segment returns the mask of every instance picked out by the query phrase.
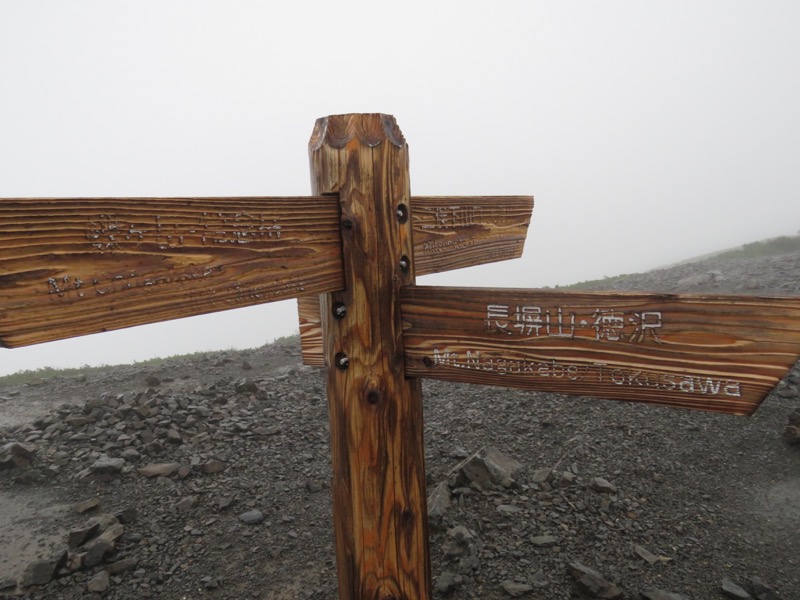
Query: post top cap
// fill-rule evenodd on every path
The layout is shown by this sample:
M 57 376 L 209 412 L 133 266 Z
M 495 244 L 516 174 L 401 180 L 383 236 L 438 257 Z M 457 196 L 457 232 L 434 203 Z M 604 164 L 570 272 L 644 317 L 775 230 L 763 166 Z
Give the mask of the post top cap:
M 357 139 L 363 144 L 370 147 L 377 146 L 385 140 L 398 147 L 403 147 L 406 143 L 405 139 L 393 116 L 380 113 L 351 113 L 345 114 L 332 115 L 317 119 L 309 143 L 309 149 L 313 151 L 325 144 L 334 148 L 342 148 L 353 139 Z

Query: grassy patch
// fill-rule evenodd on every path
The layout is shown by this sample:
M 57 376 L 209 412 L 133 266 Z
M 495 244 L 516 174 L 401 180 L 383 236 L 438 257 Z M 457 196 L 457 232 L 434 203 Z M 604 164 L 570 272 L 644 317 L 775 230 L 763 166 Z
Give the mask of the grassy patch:
M 95 367 L 83 366 L 85 367 L 57 369 L 50 367 L 45 367 L 33 370 L 26 370 L 0 377 L 0 387 L 4 386 L 23 385 L 35 385 L 54 377 L 79 377 L 84 376 L 92 372 L 96 372 L 108 369 L 108 366 L 101 366 Z
M 722 252 L 713 258 L 717 259 L 755 258 L 759 257 L 777 255 L 796 252 L 800 251 L 800 236 L 781 236 L 775 238 L 749 243 L 737 248 Z
M 271 344 L 282 346 L 298 346 L 300 343 L 300 337 L 299 333 L 297 333 L 292 335 L 284 336 L 276 338 Z
M 601 279 L 593 280 L 588 280 L 568 285 L 558 286 L 558 289 L 575 290 L 585 290 L 596 289 L 606 287 L 626 278 L 630 276 L 627 273 L 614 276 L 607 276 Z
M 0 377 L 0 387 L 19 385 L 36 385 L 54 377 L 71 378 L 76 378 L 106 371 L 113 367 L 106 365 L 92 367 L 86 366 L 75 368 L 64 368 L 60 369 L 49 367 L 45 367 L 33 370 L 26 370 Z M 136 361 L 130 365 L 117 365 L 120 366 L 129 366 L 144 367 L 159 366 L 166 363 L 176 361 L 197 361 L 207 356 L 212 357 L 225 353 L 226 351 L 215 350 L 217 351 L 203 351 L 180 355 L 175 355 L 163 357 L 156 357 L 140 361 Z M 284 347 L 298 347 L 300 342 L 299 334 L 295 334 L 278 338 L 266 346 L 273 345 Z M 228 350 L 232 352 L 238 352 L 235 350 Z

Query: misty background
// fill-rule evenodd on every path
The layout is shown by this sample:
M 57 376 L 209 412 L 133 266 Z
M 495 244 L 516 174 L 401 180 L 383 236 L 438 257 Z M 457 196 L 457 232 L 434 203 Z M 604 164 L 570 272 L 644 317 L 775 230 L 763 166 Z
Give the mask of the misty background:
M 0 197 L 309 195 L 307 144 L 316 117 L 349 112 L 393 113 L 410 146 L 412 195 L 534 195 L 536 203 L 523 259 L 419 278 L 418 284 L 543 287 L 645 270 L 743 243 L 796 232 L 800 227 L 800 35 L 800 2 L 723 0 L 654 2 L 475 1 L 371 2 L 48 1 L 0 2 Z M 0 375 L 26 369 L 120 363 L 204 350 L 255 347 L 298 330 L 294 300 L 12 350 L 0 349 Z

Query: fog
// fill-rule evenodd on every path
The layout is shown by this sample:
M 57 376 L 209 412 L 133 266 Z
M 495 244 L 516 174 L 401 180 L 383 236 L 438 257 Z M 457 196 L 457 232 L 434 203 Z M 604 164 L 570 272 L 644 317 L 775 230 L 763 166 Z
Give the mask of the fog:
M 2 2 L 0 14 L 0 197 L 309 195 L 307 144 L 316 117 L 347 112 L 393 113 L 410 146 L 412 195 L 534 195 L 536 203 L 523 259 L 419 278 L 421 284 L 544 287 L 644 270 L 758 239 L 796 233 L 800 226 L 800 35 L 800 4 L 791 1 L 555 2 L 530 1 L 470 2 L 174 2 Z M 0 374 L 41 367 L 110 364 L 202 350 L 254 347 L 296 331 L 295 302 L 284 302 L 19 349 L 0 351 Z

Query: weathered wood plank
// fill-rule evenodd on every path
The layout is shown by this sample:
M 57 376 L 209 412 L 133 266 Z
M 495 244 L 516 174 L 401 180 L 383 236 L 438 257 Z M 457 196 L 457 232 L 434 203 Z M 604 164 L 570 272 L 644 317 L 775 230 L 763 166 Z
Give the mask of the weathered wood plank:
M 517 258 L 521 257 L 533 207 L 533 196 L 467 197 L 444 197 L 411 197 L 414 238 L 414 255 L 418 276 Z
M 521 257 L 533 207 L 533 196 L 460 197 L 446 196 L 411 196 L 411 215 L 414 245 L 413 256 L 418 276 Z M 302 356 L 304 364 L 311 366 L 324 366 L 324 361 L 318 299 L 309 299 L 298 303 Z
M 751 414 L 800 355 L 800 298 L 647 294 L 591 293 L 502 289 L 408 287 L 401 290 L 407 375 L 641 402 L 738 414 Z
M 300 341 L 301 339 L 301 355 L 303 364 L 308 366 L 325 367 L 325 359 L 323 347 L 322 327 L 320 309 L 320 295 L 297 297 Z
M 338 193 L 341 203 L 343 248 L 346 291 L 322 295 L 321 310 L 326 359 L 333 471 L 334 526 L 339 580 L 339 598 L 351 600 L 419 600 L 431 598 L 422 417 L 422 400 L 419 382 L 404 375 L 398 287 L 414 283 L 411 222 L 397 209 L 409 207 L 408 148 L 393 118 L 385 115 L 341 115 L 318 120 L 309 147 L 314 194 Z
M 304 295 L 343 288 L 338 201 L 330 197 L 280 198 L 103 198 L 81 199 L 0 199 L 0 346 L 14 347 L 279 300 Z

